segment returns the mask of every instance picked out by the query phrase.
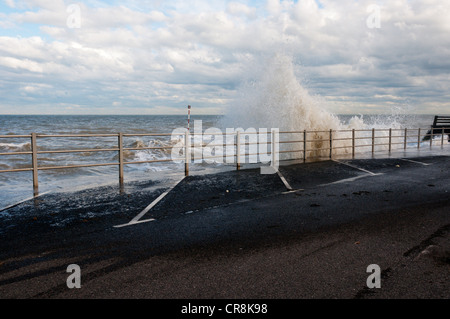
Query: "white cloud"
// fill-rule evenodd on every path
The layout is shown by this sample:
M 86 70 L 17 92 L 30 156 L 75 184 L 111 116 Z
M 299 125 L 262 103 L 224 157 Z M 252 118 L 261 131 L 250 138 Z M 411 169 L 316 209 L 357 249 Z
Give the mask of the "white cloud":
M 179 105 L 195 102 L 205 110 L 219 109 L 234 97 L 235 90 L 248 71 L 247 65 L 275 52 L 284 52 L 300 63 L 296 75 L 303 80 L 310 91 L 318 93 L 333 104 L 335 112 L 343 112 L 365 103 L 368 109 L 383 108 L 383 103 L 406 100 L 418 105 L 433 105 L 433 110 L 440 107 L 444 113 L 449 106 L 445 101 L 448 97 L 450 63 L 448 59 L 450 52 L 450 19 L 450 3 L 434 0 L 415 0 L 377 1 L 381 8 L 381 29 L 369 29 L 366 24 L 368 8 L 374 1 L 366 0 L 319 1 L 310 0 L 288 1 L 269 0 L 263 5 L 254 5 L 248 1 L 163 1 L 151 3 L 131 2 L 118 5 L 107 3 L 79 2 L 81 19 L 80 29 L 70 29 L 67 24 L 69 2 L 40 0 L 7 1 L 8 7 L 20 9 L 12 13 L 1 13 L 2 21 L 0 28 L 18 33 L 26 31 L 24 36 L 5 35 L 0 37 L 0 93 L 11 103 L 27 103 L 22 94 L 36 94 L 36 77 L 49 87 L 40 87 L 38 92 L 47 91 L 52 102 L 63 96 L 67 99 L 79 99 L 95 105 L 100 98 L 115 111 L 114 103 L 119 103 L 123 107 L 141 103 L 175 108 Z M 14 99 L 14 89 L 21 93 Z
M 21 90 L 25 93 L 39 93 L 43 91 L 44 90 L 53 88 L 51 85 L 38 83 L 31 83 L 22 87 Z
M 6 5 L 10 7 L 11 8 L 15 8 L 15 4 L 14 0 L 5 0 L 4 3 L 5 1 Z
M 11 69 L 21 69 L 35 73 L 42 73 L 43 71 L 43 67 L 38 63 L 37 62 L 26 59 L 19 59 L 11 57 L 0 57 L 0 65 Z
M 239 16 L 243 15 L 244 16 L 250 19 L 252 19 L 256 18 L 257 14 L 257 9 L 255 8 L 250 7 L 244 4 L 236 2 L 231 2 L 227 4 L 227 9 L 226 11 L 232 15 Z
M 48 10 L 53 11 L 59 11 L 66 8 L 66 6 L 63 0 L 25 0 L 23 1 L 22 1 L 25 5 L 32 8 L 36 8 Z

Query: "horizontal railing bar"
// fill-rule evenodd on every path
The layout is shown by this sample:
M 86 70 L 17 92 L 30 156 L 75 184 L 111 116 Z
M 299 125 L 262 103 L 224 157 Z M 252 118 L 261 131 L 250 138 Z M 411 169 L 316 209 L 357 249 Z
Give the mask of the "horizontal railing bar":
M 31 135 L 0 135 L 0 138 L 31 138 Z
M 298 152 L 303 152 L 303 150 L 288 150 L 286 151 L 280 151 L 277 153 L 283 153 Z
M 231 145 L 223 144 L 206 144 L 208 145 L 196 146 L 192 146 L 192 148 L 202 148 L 219 147 L 233 147 L 236 145 L 234 144 L 229 144 Z M 250 144 L 246 144 L 244 145 L 248 145 Z M 245 144 L 240 144 L 243 145 Z
M 338 149 L 350 149 L 351 151 L 352 147 L 351 145 L 349 146 L 344 146 L 334 147 L 333 145 L 333 150 Z M 356 148 L 356 145 L 355 146 Z
M 102 133 L 100 134 L 94 133 L 90 134 L 36 134 L 37 137 L 47 138 L 56 137 L 115 137 L 119 135 L 119 133 Z M 172 133 L 124 133 L 123 137 L 142 136 L 172 136 Z M 212 133 L 190 134 L 190 136 L 215 135 L 237 135 L 234 131 L 233 133 Z M 0 135 L 0 138 L 30 138 L 32 135 Z M 370 132 L 372 131 L 379 132 L 383 131 L 388 132 L 388 129 L 355 129 L 354 132 Z M 266 132 L 240 132 L 244 135 L 259 134 L 270 134 L 270 131 Z M 305 131 L 281 131 L 278 133 L 289 134 L 295 134 L 304 133 Z M 308 134 L 315 133 L 329 133 L 329 131 L 321 130 L 323 131 L 306 131 L 307 135 Z M 354 130 L 332 130 L 333 133 L 351 132 Z M 450 129 L 450 127 L 444 127 L 433 127 L 437 130 L 446 129 Z M 418 131 L 419 128 L 407 128 L 408 132 L 414 131 Z M 404 129 L 391 129 L 391 131 L 404 131 Z M 420 128 L 422 130 L 431 130 L 432 126 L 427 128 Z
M 245 154 L 245 156 L 249 156 L 262 155 L 270 155 L 273 153 L 271 152 L 267 152 L 265 153 L 255 153 Z M 244 155 L 243 153 L 242 155 Z
M 404 142 L 392 142 L 391 145 L 404 145 Z
M 194 149 L 208 148 L 213 147 L 232 147 L 236 145 L 234 144 L 229 144 L 231 145 L 223 144 L 209 144 L 205 145 L 191 145 L 191 148 Z M 241 145 L 243 145 L 242 143 Z
M 230 144 L 210 144 L 199 146 L 193 145 L 192 148 L 209 147 L 214 147 L 219 146 L 226 147 L 224 146 L 230 147 L 238 145 L 236 143 L 232 143 Z M 241 146 L 246 145 L 256 145 L 265 144 L 269 144 L 272 142 L 268 141 L 270 142 L 260 142 L 246 143 L 242 143 L 240 144 Z
M 356 137 L 353 139 L 358 140 L 370 140 L 373 138 L 370 136 L 368 137 Z M 374 138 L 376 139 L 381 138 L 389 138 L 389 136 L 375 136 Z M 403 135 L 401 136 L 391 136 L 391 138 L 404 138 L 405 136 Z M 353 138 L 349 138 L 345 140 L 351 139 Z M 335 140 L 340 140 L 338 139 L 332 139 Z
M 100 163 L 96 164 L 83 164 L 59 166 L 40 167 L 36 168 L 39 170 L 48 170 L 57 169 L 76 168 L 90 167 L 107 166 L 116 166 L 120 164 L 118 163 Z
M 329 142 L 329 138 L 325 138 L 323 139 L 317 139 L 311 140 L 301 141 L 304 142 Z
M 316 159 L 323 159 L 328 160 L 331 158 L 328 156 L 324 156 L 318 155 L 320 156 L 308 156 L 307 160 Z
M 363 145 L 356 145 L 353 147 L 370 147 L 373 145 L 371 144 L 367 144 Z M 400 144 L 404 144 L 402 143 L 397 143 Z M 395 143 L 391 143 L 391 145 L 393 144 Z
M 243 145 L 248 145 L 263 144 L 270 144 L 271 142 L 269 141 L 267 142 L 259 142 L 245 143 L 241 143 L 241 147 Z
M 22 152 L 12 152 L 0 153 L 0 155 L 29 155 L 33 153 L 30 151 L 24 151 Z
M 388 143 L 382 143 L 378 144 L 374 144 L 374 146 L 385 146 L 390 144 Z
M 292 141 L 279 141 L 280 144 L 285 143 L 302 143 L 303 141 L 304 140 L 298 141 L 294 141 L 296 140 Z
M 32 171 L 32 168 L 22 168 L 20 169 L 14 169 L 0 170 L 0 173 L 8 172 L 12 172 L 27 171 Z
M 134 133 L 136 134 L 130 133 L 125 133 L 124 132 L 123 137 L 146 136 L 172 136 L 172 133 Z M 183 134 L 176 134 L 181 136 Z
M 166 147 L 148 147 L 132 148 L 123 148 L 123 150 L 152 150 L 165 149 L 180 148 L 184 148 L 184 146 L 177 146 L 179 147 L 172 146 L 168 146 Z M 118 148 L 117 150 L 119 150 Z
M 237 134 L 236 132 L 230 133 L 208 133 L 202 132 L 204 133 L 192 133 L 188 135 L 193 136 L 216 136 L 220 135 L 225 136 L 236 136 Z M 270 131 L 266 132 L 248 132 L 240 131 L 240 134 L 241 136 L 259 134 L 268 134 L 272 133 Z
M 288 134 L 290 133 L 297 134 L 301 133 L 302 134 L 305 132 L 303 131 L 281 131 L 277 133 L 284 134 Z M 307 133 L 309 132 L 307 131 L 306 131 Z M 268 133 L 270 133 L 269 131 Z
M 352 140 L 351 136 L 350 138 L 334 138 L 333 136 L 333 141 L 339 141 Z M 369 138 L 371 138 L 370 136 Z
M 37 154 L 49 154 L 56 153 L 54 154 L 61 153 L 76 153 L 95 152 L 116 151 L 120 151 L 119 150 L 118 148 L 113 148 L 111 149 L 86 149 L 68 150 L 55 150 L 41 151 L 37 151 Z
M 237 156 L 235 154 L 231 155 L 227 155 L 226 154 L 222 155 L 218 155 L 202 157 L 202 159 L 206 159 L 221 158 L 229 157 L 233 157 Z M 243 154 L 241 154 L 241 156 L 246 156 Z M 199 157 L 198 159 L 200 159 Z
M 316 131 L 307 131 L 307 133 L 328 133 L 331 131 L 329 130 L 318 131 L 320 130 Z M 334 130 L 333 132 L 335 132 Z
M 370 137 L 356 137 L 353 139 L 358 140 L 367 140 L 365 139 L 370 140 L 372 139 L 372 136 L 368 136 Z M 377 138 L 376 136 L 375 138 Z M 350 139 L 352 139 L 351 137 Z
M 202 156 L 194 157 L 194 161 L 196 159 L 208 158 L 213 157 L 235 157 L 238 155 L 234 153 L 232 154 L 228 154 L 228 156 L 225 152 L 223 155 L 218 155 L 206 156 L 208 157 L 203 156 L 203 153 Z M 247 156 L 247 154 L 240 154 L 241 157 L 243 157 Z
M 116 137 L 120 135 L 117 133 L 113 134 L 113 133 L 110 134 L 57 134 L 53 135 L 41 134 L 36 134 L 36 137 L 41 138 L 45 138 L 60 137 L 58 138 L 65 137 Z
M 171 161 L 180 160 L 180 161 L 184 160 L 184 156 L 183 158 L 171 159 L 165 159 L 155 160 L 141 161 L 129 162 L 125 162 L 122 164 L 127 165 L 137 164 L 150 163 L 167 162 Z
M 308 150 L 307 148 L 307 152 L 322 151 L 329 151 L 330 149 L 329 147 L 327 148 L 314 149 Z

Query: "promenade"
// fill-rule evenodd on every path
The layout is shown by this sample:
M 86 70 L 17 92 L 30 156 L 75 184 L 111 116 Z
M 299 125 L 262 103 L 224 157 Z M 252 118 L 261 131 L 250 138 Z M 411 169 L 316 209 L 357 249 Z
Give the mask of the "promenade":
M 258 168 L 185 177 L 172 190 L 166 183 L 155 181 L 127 183 L 121 190 L 118 186 L 108 186 L 68 193 L 49 193 L 3 211 L 0 220 L 0 298 L 40 298 L 45 299 L 66 298 L 179 299 L 193 302 L 197 299 L 314 299 L 425 298 L 448 299 L 450 295 L 450 156 L 433 154 L 426 156 L 409 156 L 331 160 L 280 166 L 280 174 L 261 175 Z M 81 288 L 69 289 L 66 281 L 70 274 L 66 270 L 69 264 L 79 265 L 81 272 Z M 368 288 L 366 281 L 369 275 L 367 267 L 373 264 L 379 265 L 381 272 L 381 288 Z M 141 214 L 137 223 L 129 223 Z M 150 209 L 149 204 L 159 198 Z

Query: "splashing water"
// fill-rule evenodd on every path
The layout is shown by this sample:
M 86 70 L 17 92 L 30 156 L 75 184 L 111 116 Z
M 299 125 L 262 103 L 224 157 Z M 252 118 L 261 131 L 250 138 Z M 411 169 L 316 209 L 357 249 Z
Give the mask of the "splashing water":
M 330 152 L 325 149 L 329 148 L 330 130 L 366 130 L 357 133 L 362 137 L 369 137 L 372 129 L 400 129 L 401 125 L 399 119 L 403 113 L 400 106 L 395 109 L 390 117 L 371 117 L 371 123 L 366 123 L 362 115 L 352 117 L 347 123 L 343 123 L 337 115 L 333 114 L 326 109 L 327 103 L 321 96 L 312 96 L 300 82 L 294 72 L 295 68 L 292 58 L 283 54 L 275 54 L 269 59 L 250 68 L 249 77 L 238 90 L 237 98 L 229 104 L 221 124 L 223 127 L 260 128 L 277 128 L 281 131 L 319 131 L 311 134 L 308 138 L 316 141 L 308 143 L 309 156 L 324 156 Z M 338 149 L 333 150 L 333 154 L 345 154 L 351 152 L 352 140 L 338 140 L 332 145 Z M 334 137 L 338 139 L 346 138 L 350 139 L 353 134 L 349 132 L 337 132 Z M 376 133 L 379 141 L 387 136 L 388 131 Z M 371 144 L 370 140 L 358 139 L 356 143 L 360 145 Z M 376 146 L 377 150 L 387 149 L 386 145 Z M 290 149 L 295 148 L 286 144 L 285 148 Z M 292 139 L 295 135 L 291 135 L 288 139 Z
M 320 98 L 311 96 L 306 88 L 301 85 L 294 73 L 294 66 L 291 58 L 284 55 L 276 54 L 265 63 L 265 68 L 254 68 L 253 77 L 245 82 L 238 91 L 237 98 L 228 108 L 224 120 L 224 124 L 244 127 L 267 128 L 278 128 L 282 130 L 296 131 L 301 130 L 318 130 L 341 129 L 341 124 L 338 117 L 322 108 Z

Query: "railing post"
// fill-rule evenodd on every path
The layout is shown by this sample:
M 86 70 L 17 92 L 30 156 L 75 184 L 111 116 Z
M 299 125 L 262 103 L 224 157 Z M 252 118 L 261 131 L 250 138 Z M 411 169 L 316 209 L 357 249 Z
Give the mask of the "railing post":
M 431 131 L 430 144 L 430 148 L 432 148 L 432 143 L 434 135 L 434 129 L 432 126 Z
M 306 152 L 307 144 L 306 140 L 307 134 L 306 130 L 304 130 L 303 135 L 303 161 L 306 162 Z
M 388 150 L 389 148 L 389 153 L 391 152 L 391 148 L 392 136 L 392 128 L 390 128 L 389 131 L 389 144 L 388 148 L 389 146 Z
M 272 156 L 271 165 L 274 166 L 277 161 L 277 152 L 279 151 L 277 148 L 276 137 L 275 135 L 276 133 L 274 129 L 272 129 L 271 136 L 271 150 Z
M 352 129 L 352 158 L 355 158 L 355 129 Z
M 421 138 L 420 140 L 421 136 L 421 128 L 419 128 L 418 131 L 418 143 L 417 148 L 420 149 L 420 148 Z
M 372 128 L 372 155 L 374 154 L 375 148 L 375 128 Z
M 118 139 L 119 157 L 119 184 L 122 185 L 123 185 L 124 181 L 124 168 L 123 145 L 123 133 L 119 133 L 118 135 Z
M 186 130 L 185 135 L 185 172 L 185 176 L 189 176 L 189 171 L 190 153 L 190 139 L 189 130 Z
M 240 170 L 240 165 L 241 167 L 240 160 L 240 150 L 241 146 L 240 139 L 241 141 L 240 133 L 239 129 L 236 133 L 236 169 L 239 170 Z
M 32 156 L 32 160 L 33 180 L 33 191 L 35 196 L 39 195 L 38 194 L 38 170 L 37 151 L 37 137 L 36 133 L 31 133 L 31 140 Z
M 333 142 L 332 130 L 331 128 L 330 131 L 330 152 L 329 156 L 331 160 L 332 158 Z
M 404 148 L 406 151 L 407 145 L 407 128 L 405 128 L 404 133 Z

